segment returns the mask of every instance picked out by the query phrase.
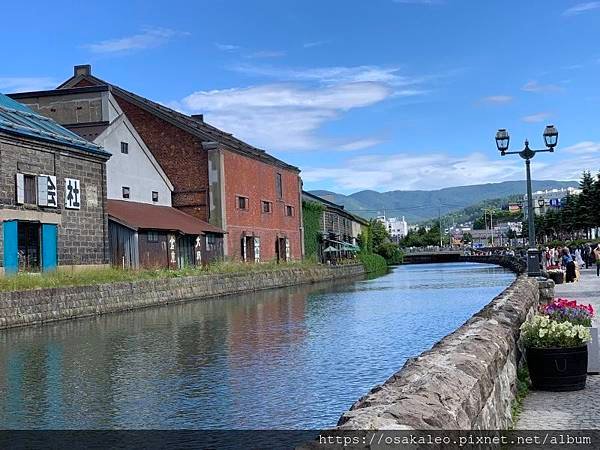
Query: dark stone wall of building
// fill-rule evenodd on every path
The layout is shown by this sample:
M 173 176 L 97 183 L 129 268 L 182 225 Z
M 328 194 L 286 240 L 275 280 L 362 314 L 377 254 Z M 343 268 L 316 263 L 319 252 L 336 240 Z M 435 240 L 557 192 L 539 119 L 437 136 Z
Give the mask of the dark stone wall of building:
M 108 243 L 106 203 L 106 173 L 104 160 L 86 153 L 10 136 L 0 135 L 0 203 L 4 220 L 12 218 L 21 218 L 25 214 L 42 217 L 41 222 L 49 223 L 48 218 L 58 221 L 58 265 L 91 265 L 108 263 Z M 55 175 L 57 179 L 57 208 L 42 207 L 31 205 L 17 205 L 16 200 L 16 184 L 15 177 L 18 172 L 36 175 Z M 81 196 L 81 207 L 78 211 L 64 208 L 65 178 L 72 178 L 80 180 Z M 3 236 L 0 232 L 0 267 L 3 263 Z

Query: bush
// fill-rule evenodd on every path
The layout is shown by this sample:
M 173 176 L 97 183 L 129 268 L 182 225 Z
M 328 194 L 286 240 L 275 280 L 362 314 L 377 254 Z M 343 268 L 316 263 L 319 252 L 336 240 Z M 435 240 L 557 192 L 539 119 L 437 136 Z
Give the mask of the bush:
M 363 265 L 367 273 L 371 273 L 374 272 L 379 273 L 383 273 L 387 271 L 387 263 L 385 259 L 381 256 L 377 254 L 369 254 L 360 252 L 358 255 L 359 260 Z
M 378 254 L 385 258 L 388 265 L 402 264 L 404 255 L 397 245 L 391 242 L 386 242 L 379 245 L 377 249 L 377 254 Z

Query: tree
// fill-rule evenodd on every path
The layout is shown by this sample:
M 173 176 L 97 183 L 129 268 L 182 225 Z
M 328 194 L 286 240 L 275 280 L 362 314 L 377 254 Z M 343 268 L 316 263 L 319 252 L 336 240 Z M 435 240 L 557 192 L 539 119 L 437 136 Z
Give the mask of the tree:
M 466 232 L 464 233 L 463 234 L 462 239 L 463 243 L 471 243 L 473 242 L 473 238 L 471 233 Z

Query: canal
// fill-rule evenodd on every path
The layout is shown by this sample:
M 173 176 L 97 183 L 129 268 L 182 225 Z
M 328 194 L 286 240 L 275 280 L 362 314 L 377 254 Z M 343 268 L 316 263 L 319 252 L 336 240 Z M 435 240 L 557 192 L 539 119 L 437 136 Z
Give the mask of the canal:
M 495 266 L 467 263 L 400 266 L 383 277 L 274 290 L 205 301 L 193 302 L 0 332 L 0 423 L 2 428 L 33 429 L 191 428 L 196 429 L 315 429 L 332 426 L 354 401 L 398 370 L 407 358 L 419 354 L 468 319 L 514 280 L 514 274 Z

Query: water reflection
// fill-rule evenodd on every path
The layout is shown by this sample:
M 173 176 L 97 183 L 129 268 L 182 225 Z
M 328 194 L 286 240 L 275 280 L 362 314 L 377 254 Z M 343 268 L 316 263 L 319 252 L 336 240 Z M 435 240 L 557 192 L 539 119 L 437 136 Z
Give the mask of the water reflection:
M 401 266 L 381 278 L 273 290 L 207 301 L 185 303 L 56 324 L 43 327 L 16 329 L 0 333 L 0 422 L 4 428 L 222 428 L 316 428 L 333 425 L 344 410 L 376 384 L 383 382 L 401 366 L 405 359 L 427 349 L 491 300 L 515 278 L 512 274 L 492 266 L 472 264 Z

